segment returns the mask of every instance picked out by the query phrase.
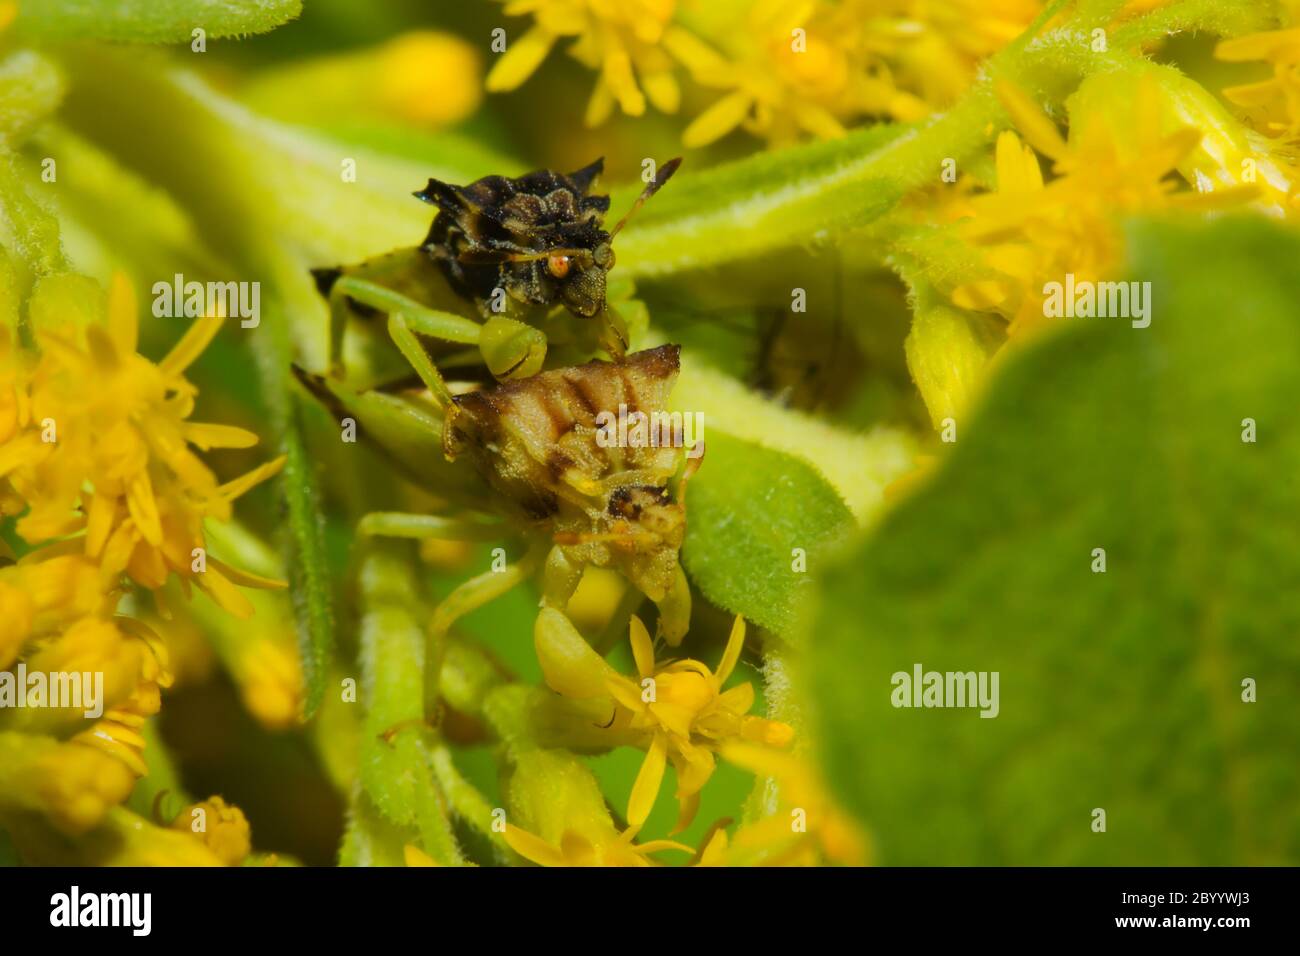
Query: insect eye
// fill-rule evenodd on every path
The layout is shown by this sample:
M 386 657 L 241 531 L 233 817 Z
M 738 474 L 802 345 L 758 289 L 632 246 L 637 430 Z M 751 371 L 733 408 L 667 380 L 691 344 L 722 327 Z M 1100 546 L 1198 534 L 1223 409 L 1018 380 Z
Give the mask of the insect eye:
M 551 275 L 557 278 L 562 278 L 567 275 L 570 270 L 570 257 L 563 255 L 554 255 L 547 258 L 547 268 Z

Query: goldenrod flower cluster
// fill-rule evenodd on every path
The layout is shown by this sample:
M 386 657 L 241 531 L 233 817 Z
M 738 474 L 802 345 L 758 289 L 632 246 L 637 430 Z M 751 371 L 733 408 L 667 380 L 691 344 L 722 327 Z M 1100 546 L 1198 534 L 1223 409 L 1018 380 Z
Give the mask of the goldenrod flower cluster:
M 205 521 L 229 521 L 233 499 L 281 468 L 278 459 L 222 484 L 197 452 L 252 446 L 258 437 L 239 428 L 190 420 L 197 391 L 184 374 L 220 330 L 223 319 L 214 315 L 196 320 L 167 355 L 156 363 L 138 352 L 137 304 L 127 279 L 116 274 L 105 297 L 89 279 L 71 275 L 42 276 L 25 308 L 28 323 L 0 327 L 0 517 L 12 523 L 13 537 L 0 564 L 0 669 L 103 682 L 98 716 L 92 720 L 76 708 L 34 698 L 25 685 L 13 689 L 25 698 L 0 710 L 1 817 L 24 812 L 42 815 L 58 830 L 76 836 L 103 826 L 120 829 L 134 823 L 112 813 L 149 769 L 143 725 L 161 708 L 161 694 L 172 682 L 165 642 L 134 610 L 148 594 L 161 605 L 165 585 L 176 579 L 184 593 L 198 587 L 228 614 L 247 617 L 253 609 L 240 586 L 278 587 L 282 584 L 234 569 L 207 552 Z M 217 855 L 226 864 L 247 854 L 247 842 L 222 837 Z M 227 832 L 229 811 L 218 807 Z
M 867 119 L 917 120 L 949 104 L 968 87 L 978 63 L 1020 33 L 1040 10 L 1038 0 L 850 0 L 838 3 L 827 0 L 727 0 L 706 4 L 677 0 L 504 0 L 507 16 L 532 17 L 532 26 L 511 41 L 487 76 L 488 91 L 507 91 L 523 85 L 558 43 L 569 40 L 568 53 L 598 75 L 585 111 L 588 125 L 602 124 L 616 106 L 630 116 L 642 116 L 648 104 L 665 113 L 676 113 L 685 100 L 701 109 L 682 134 L 685 146 L 703 146 L 740 127 L 773 143 L 842 136 L 847 127 Z M 684 96 L 681 78 L 688 78 L 694 88 Z

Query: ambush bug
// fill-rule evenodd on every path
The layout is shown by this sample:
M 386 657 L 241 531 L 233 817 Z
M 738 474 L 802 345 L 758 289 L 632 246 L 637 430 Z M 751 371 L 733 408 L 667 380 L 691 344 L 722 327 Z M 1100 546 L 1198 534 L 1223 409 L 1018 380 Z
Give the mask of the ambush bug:
M 430 624 L 427 685 L 433 702 L 442 650 L 452 623 L 541 571 L 542 607 L 564 612 L 587 567 L 612 568 L 659 608 L 659 633 L 670 645 L 679 645 L 689 625 L 692 595 L 678 558 L 685 531 L 684 487 L 700 464 L 703 449 L 667 446 L 621 447 L 598 441 L 600 412 L 621 407 L 648 415 L 664 411 L 679 370 L 679 346 L 669 345 L 628 355 L 620 362 L 597 360 L 475 390 L 452 392 L 418 342 L 407 342 L 415 368 L 441 409 L 441 442 L 445 459 L 431 492 L 450 491 L 464 510 L 455 517 L 394 513 L 367 514 L 358 529 L 364 534 L 472 540 L 498 539 L 517 529 L 528 543 L 527 552 L 513 564 L 483 573 L 461 584 L 435 608 Z M 341 417 L 351 412 L 342 384 L 297 370 L 300 380 Z M 481 479 L 480 492 L 470 491 L 446 470 L 459 471 L 466 462 Z M 555 616 L 538 615 L 537 628 L 548 626 Z M 382 444 L 381 428 L 373 437 Z
M 680 157 L 662 164 L 624 217 L 608 232 L 603 225 L 610 197 L 590 192 L 603 168 L 603 159 L 567 175 L 544 169 L 513 178 L 492 174 L 461 187 L 433 179 L 413 195 L 439 209 L 423 244 L 353 266 L 313 270 L 319 291 L 329 299 L 331 314 L 331 356 L 336 369 L 348 315 L 379 311 L 399 318 L 411 333 L 478 348 L 488 369 L 499 379 L 525 377 L 539 371 L 546 355 L 547 337 L 529 321 L 564 309 L 578 318 L 600 322 L 600 344 L 617 361 L 628 348 L 628 325 L 607 300 L 607 277 L 615 262 L 613 241 L 635 212 L 668 181 L 680 165 Z M 472 302 L 483 323 L 455 313 L 456 305 L 430 283 L 431 265 L 439 272 L 455 297 Z

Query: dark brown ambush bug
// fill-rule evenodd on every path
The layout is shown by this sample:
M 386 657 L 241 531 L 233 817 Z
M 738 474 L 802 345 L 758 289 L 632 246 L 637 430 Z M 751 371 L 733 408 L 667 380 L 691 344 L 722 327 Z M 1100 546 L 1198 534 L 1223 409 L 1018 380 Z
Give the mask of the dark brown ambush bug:
M 415 195 L 439 208 L 423 245 L 403 248 L 356 264 L 311 270 L 318 289 L 330 304 L 329 347 L 331 374 L 343 378 L 342 356 L 345 331 L 353 317 L 370 320 L 387 313 L 388 332 L 410 362 L 419 362 L 430 340 L 447 344 L 435 347 L 438 357 L 452 357 L 455 345 L 476 347 L 483 363 L 497 380 L 525 378 L 541 370 L 548 351 L 548 337 L 537 325 L 538 313 L 561 307 L 580 318 L 600 322 L 593 339 L 618 361 L 629 347 L 626 322 L 607 301 L 607 274 L 614 264 L 613 241 L 626 222 L 677 170 L 680 158 L 662 165 L 625 216 L 608 232 L 602 227 L 609 196 L 590 194 L 604 163 L 601 159 L 569 175 L 541 169 L 517 178 L 492 175 L 461 187 L 433 179 Z M 464 300 L 474 301 L 482 322 L 461 315 Z
M 603 158 L 567 175 L 544 169 L 513 178 L 493 174 L 461 187 L 433 179 L 415 196 L 436 206 L 439 211 L 421 248 L 440 265 L 454 289 L 474 302 L 485 319 L 501 312 L 503 294 L 526 306 L 547 307 L 561 303 L 578 318 L 602 317 L 610 334 L 603 337 L 612 355 L 620 358 L 628 348 L 626 329 L 606 301 L 606 276 L 615 263 L 613 240 L 634 213 L 670 179 L 682 161 L 676 157 L 661 166 L 625 216 L 608 232 L 602 226 L 609 207 L 609 196 L 590 193 L 603 168 Z

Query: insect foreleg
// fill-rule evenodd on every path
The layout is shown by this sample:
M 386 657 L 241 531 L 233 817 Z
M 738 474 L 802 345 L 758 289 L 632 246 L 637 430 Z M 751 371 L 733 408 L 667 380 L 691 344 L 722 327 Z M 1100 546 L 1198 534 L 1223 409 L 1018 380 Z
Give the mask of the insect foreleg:
M 564 549 L 557 544 L 550 549 L 545 562 L 542 583 L 542 603 L 563 610 L 577 588 L 582 578 L 583 568 L 570 560 Z
M 478 323 L 451 313 L 428 308 L 415 300 L 369 279 L 353 275 L 342 275 L 335 280 L 329 291 L 330 313 L 330 349 L 332 366 L 337 367 L 340 360 L 343 335 L 347 319 L 351 313 L 351 302 L 392 314 L 400 313 L 406 316 L 411 326 L 422 334 L 461 344 L 478 345 L 481 329 Z
M 406 315 L 399 313 L 390 315 L 387 326 L 390 337 L 425 385 L 444 410 L 455 408 L 452 396 L 436 366 L 428 356 L 423 346 L 410 329 Z
M 621 361 L 629 348 L 630 336 L 626 322 L 618 311 L 609 305 L 601 311 L 599 319 L 601 323 L 601 344 L 614 360 Z
M 675 569 L 673 582 L 661 599 L 655 602 L 659 612 L 659 631 L 668 644 L 675 647 L 680 644 L 689 629 L 692 601 L 689 583 L 679 563 Z

